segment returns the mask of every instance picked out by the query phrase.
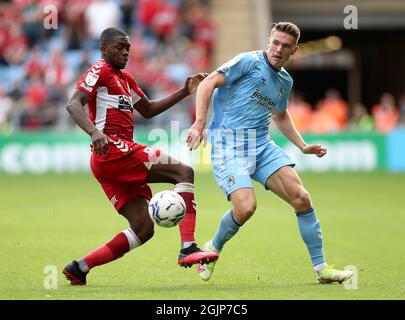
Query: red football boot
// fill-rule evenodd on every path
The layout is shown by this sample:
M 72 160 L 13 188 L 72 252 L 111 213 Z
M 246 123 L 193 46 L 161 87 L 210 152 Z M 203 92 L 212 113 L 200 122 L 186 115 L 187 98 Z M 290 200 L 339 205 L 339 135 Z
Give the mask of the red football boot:
M 82 272 L 79 267 L 79 265 L 77 261 L 72 261 L 72 262 L 65 266 L 63 270 L 63 274 L 65 275 L 66 279 L 70 281 L 72 285 L 86 285 L 86 277 L 88 272 Z
M 195 264 L 199 263 L 200 264 L 208 264 L 215 261 L 219 258 L 219 254 L 214 252 L 207 252 L 200 250 L 194 242 L 190 247 L 183 249 L 181 249 L 178 260 L 178 264 L 183 267 L 190 267 Z

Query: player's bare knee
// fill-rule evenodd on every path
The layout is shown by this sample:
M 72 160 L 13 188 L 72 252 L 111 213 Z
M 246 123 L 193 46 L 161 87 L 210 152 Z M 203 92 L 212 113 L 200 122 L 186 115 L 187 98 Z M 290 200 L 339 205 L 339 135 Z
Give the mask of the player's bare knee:
M 250 202 L 246 202 L 239 205 L 238 208 L 234 208 L 233 212 L 235 217 L 240 224 L 244 224 L 253 215 L 256 210 L 256 202 L 254 201 L 248 201 Z
M 303 189 L 299 191 L 294 198 L 293 203 L 294 209 L 298 212 L 307 210 L 312 207 L 312 205 L 309 193 L 304 189 Z
M 248 220 L 255 212 L 256 210 L 256 203 L 255 203 L 253 204 L 252 204 L 244 208 L 244 213 Z

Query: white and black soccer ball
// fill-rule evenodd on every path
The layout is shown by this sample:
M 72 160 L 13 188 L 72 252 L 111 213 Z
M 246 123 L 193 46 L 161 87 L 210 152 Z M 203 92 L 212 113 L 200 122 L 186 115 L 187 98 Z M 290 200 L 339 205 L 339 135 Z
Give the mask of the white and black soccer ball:
M 173 227 L 179 224 L 184 217 L 186 211 L 186 207 L 185 203 L 183 199 L 180 195 L 173 191 L 166 190 L 158 193 L 153 196 L 149 203 L 149 214 L 153 222 L 159 226 L 167 228 Z

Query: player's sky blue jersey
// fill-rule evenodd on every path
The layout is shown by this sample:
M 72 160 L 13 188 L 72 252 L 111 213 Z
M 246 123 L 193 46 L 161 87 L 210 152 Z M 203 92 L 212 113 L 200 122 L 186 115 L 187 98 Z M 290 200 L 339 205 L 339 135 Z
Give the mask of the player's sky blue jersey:
M 229 148 L 229 135 L 239 132 L 233 139 L 237 145 L 243 144 L 245 150 L 248 141 L 254 139 L 254 144 L 256 148 L 269 141 L 269 127 L 272 110 L 283 110 L 287 108 L 287 104 L 293 82 L 291 77 L 284 68 L 279 71 L 271 65 L 264 51 L 252 51 L 254 52 L 241 53 L 217 69 L 226 78 L 227 84 L 214 91 L 212 102 L 213 108 L 213 117 L 209 129 L 218 134 L 211 135 L 212 143 L 218 146 L 222 143 L 224 148 Z M 225 146 L 224 136 L 227 140 Z M 219 136 L 218 131 L 222 133 Z

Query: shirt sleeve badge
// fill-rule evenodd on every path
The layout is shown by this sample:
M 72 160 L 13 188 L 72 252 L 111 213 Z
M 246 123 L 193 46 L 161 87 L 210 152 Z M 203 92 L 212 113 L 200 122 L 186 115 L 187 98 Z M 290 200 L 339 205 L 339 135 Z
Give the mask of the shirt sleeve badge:
M 86 77 L 85 82 L 88 86 L 94 86 L 96 84 L 99 77 L 99 75 L 92 73 L 94 72 L 89 72 Z

